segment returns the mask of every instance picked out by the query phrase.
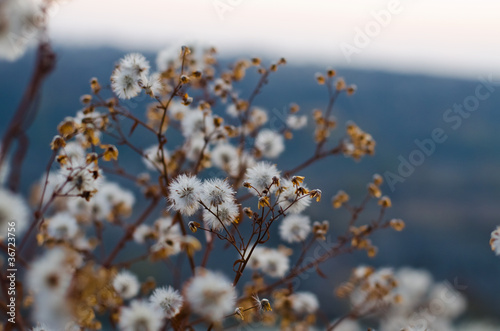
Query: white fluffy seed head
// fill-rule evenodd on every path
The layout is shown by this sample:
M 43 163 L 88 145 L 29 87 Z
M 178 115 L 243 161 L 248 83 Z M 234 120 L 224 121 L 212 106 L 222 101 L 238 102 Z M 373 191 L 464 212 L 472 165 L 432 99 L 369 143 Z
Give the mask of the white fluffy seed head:
M 13 193 L 5 189 L 0 188 L 0 240 L 3 240 L 7 235 L 9 228 L 14 227 L 17 235 L 23 233 L 27 226 L 29 215 L 29 209 L 24 199 L 19 195 Z M 13 227 L 11 223 L 16 223 Z
M 170 208 L 180 212 L 184 215 L 189 216 L 193 215 L 198 210 L 200 206 L 198 202 L 202 196 L 203 187 L 201 182 L 196 176 L 189 176 L 182 174 L 175 178 L 171 183 L 169 187 L 169 200 L 171 204 Z
M 184 290 L 185 297 L 193 311 L 205 318 L 213 322 L 217 322 L 222 320 L 224 316 L 234 312 L 236 300 L 236 290 L 224 274 L 205 270 L 198 270 L 197 275 L 189 281 Z
M 175 316 L 179 313 L 181 308 L 183 304 L 183 298 L 178 291 L 170 286 L 155 289 L 150 298 L 150 302 L 156 307 L 162 310 L 166 318 L 171 318 Z
M 278 203 L 280 207 L 288 213 L 295 214 L 299 213 L 303 211 L 310 205 L 312 200 L 308 197 L 302 197 L 296 193 L 297 189 L 290 180 L 285 179 L 281 181 L 281 187 L 284 187 L 283 191 L 279 194 L 279 198 Z M 307 188 L 304 184 L 302 187 Z
M 302 292 L 298 292 L 294 293 L 291 297 L 292 301 L 292 309 L 298 314 L 314 314 L 318 310 L 319 306 L 319 302 L 315 294 L 310 292 L 304 291 Z
M 235 192 L 233 188 L 229 185 L 227 181 L 220 179 L 217 178 L 213 179 L 208 179 L 203 182 L 203 191 L 201 200 L 205 203 L 205 205 L 214 207 L 226 202 L 226 203 L 233 202 Z
M 276 189 L 275 185 L 271 186 L 273 182 L 273 177 L 279 177 L 280 173 L 277 169 L 276 166 L 267 162 L 263 161 L 256 164 L 254 167 L 247 169 L 245 180 L 254 188 L 248 188 L 252 194 L 257 195 L 256 189 L 260 194 L 264 189 L 268 189 L 273 193 Z
M 140 285 L 136 275 L 127 270 L 123 270 L 114 277 L 113 282 L 113 287 L 118 294 L 124 299 L 129 299 L 137 295 L 140 289 Z
M 284 140 L 283 136 L 274 131 L 268 129 L 264 129 L 259 132 L 256 138 L 255 143 L 255 147 L 259 149 L 264 157 L 273 159 L 278 157 L 285 149 Z
M 278 249 L 266 248 L 257 246 L 250 258 L 249 263 L 250 267 L 254 269 L 258 269 L 269 276 L 274 278 L 283 277 L 290 268 L 290 260 L 288 255 L 283 252 L 285 251 Z
M 63 240 L 73 239 L 76 235 L 78 231 L 78 225 L 76 220 L 74 216 L 67 212 L 60 212 L 55 215 L 49 219 L 48 223 L 47 228 L 48 235 L 52 238 L 56 239 Z
M 130 307 L 122 307 L 120 311 L 119 322 L 119 329 L 125 331 L 136 331 L 140 330 L 147 331 L 159 331 L 162 325 L 163 312 L 148 302 L 135 300 L 131 302 Z
M 301 242 L 305 240 L 311 231 L 310 218 L 307 216 L 296 214 L 292 214 L 285 217 L 282 221 L 279 228 L 279 232 L 281 239 L 289 243 Z
M 224 227 L 228 228 L 234 220 L 238 217 L 239 213 L 239 209 L 237 204 L 232 201 L 228 201 L 216 206 L 208 206 L 210 211 L 205 209 L 203 213 L 203 219 L 209 228 L 215 231 L 221 231 Z

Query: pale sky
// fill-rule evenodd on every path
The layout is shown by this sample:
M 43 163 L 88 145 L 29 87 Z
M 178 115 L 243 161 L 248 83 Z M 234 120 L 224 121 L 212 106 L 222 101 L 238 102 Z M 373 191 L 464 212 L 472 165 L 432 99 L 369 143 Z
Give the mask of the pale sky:
M 291 63 L 317 63 L 332 67 L 355 67 L 473 78 L 491 74 L 500 78 L 500 1 L 496 0 L 306 0 L 301 1 L 285 0 L 70 0 L 54 10 L 51 18 L 50 35 L 56 43 L 83 46 L 100 45 L 113 46 L 138 51 L 143 50 L 158 51 L 172 43 L 194 42 L 216 46 L 221 56 L 241 55 L 277 58 L 283 56 Z M 377 19 L 375 13 L 386 13 Z

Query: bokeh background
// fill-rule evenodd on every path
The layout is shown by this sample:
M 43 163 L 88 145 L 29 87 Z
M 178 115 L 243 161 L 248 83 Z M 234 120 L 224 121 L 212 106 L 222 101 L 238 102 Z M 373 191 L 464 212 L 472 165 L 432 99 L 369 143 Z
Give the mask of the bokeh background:
M 362 253 L 346 256 L 327 263 L 322 269 L 330 278 L 326 280 L 314 274 L 300 286 L 318 293 L 328 316 L 339 316 L 348 309 L 347 304 L 334 298 L 332 288 L 347 278 L 353 266 L 366 263 L 376 266 L 408 266 L 430 270 L 436 280 L 447 280 L 452 284 L 460 284 L 460 291 L 468 298 L 469 306 L 465 318 L 498 320 L 498 305 L 500 262 L 488 245 L 490 232 L 500 223 L 500 19 L 500 1 L 432 0 L 407 1 L 379 0 L 364 1 L 166 0 L 73 0 L 60 2 L 52 10 L 48 32 L 57 56 L 57 66 L 44 86 L 37 118 L 28 132 L 31 142 L 22 180 L 23 191 L 28 192 L 32 182 L 39 178 L 50 155 L 48 145 L 56 131 L 57 122 L 80 109 L 79 97 L 88 92 L 89 77 L 95 76 L 106 83 L 117 60 L 129 51 L 140 51 L 154 64 L 157 52 L 165 48 L 186 43 L 197 47 L 216 46 L 223 65 L 239 58 L 261 57 L 268 62 L 284 56 L 289 63 L 275 74 L 255 102 L 279 122 L 284 109 L 292 102 L 299 104 L 304 113 L 327 105 L 326 89 L 317 85 L 313 74 L 331 67 L 359 89 L 354 96 L 340 99 L 334 112 L 341 124 L 350 118 L 377 140 L 377 155 L 358 162 L 340 157 L 321 162 L 304 171 L 309 186 L 321 188 L 325 199 L 309 212 L 313 220 L 329 219 L 340 235 L 348 216 L 331 208 L 329 199 L 340 189 L 347 191 L 356 201 L 363 198 L 366 184 L 374 173 L 400 175 L 398 168 L 418 147 L 414 140 L 428 140 L 436 128 L 442 129 L 447 137 L 407 176 L 393 186 L 384 184 L 383 189 L 393 200 L 391 215 L 406 220 L 407 227 L 403 233 L 383 232 L 373 239 L 379 247 L 379 256 L 369 261 Z M 0 132 L 4 132 L 31 75 L 35 54 L 31 49 L 16 62 L 0 61 Z M 298 164 L 297 158 L 308 158 L 312 144 L 312 125 L 295 137 L 294 144 L 277 162 L 281 169 Z M 474 98 L 478 90 L 489 94 L 469 111 L 465 110 L 459 125 L 453 110 Z M 165 267 L 146 269 L 139 264 L 135 270 L 143 276 L 167 277 Z M 143 165 L 124 152 L 119 161 L 133 171 L 144 171 Z M 248 79 L 237 87 L 246 92 L 255 85 L 257 75 L 250 73 Z M 222 261 L 229 253 L 219 250 L 221 258 L 211 260 L 212 266 L 223 268 Z M 146 103 L 139 102 L 129 106 L 140 115 L 144 112 Z M 154 142 L 145 140 L 139 143 L 145 147 Z

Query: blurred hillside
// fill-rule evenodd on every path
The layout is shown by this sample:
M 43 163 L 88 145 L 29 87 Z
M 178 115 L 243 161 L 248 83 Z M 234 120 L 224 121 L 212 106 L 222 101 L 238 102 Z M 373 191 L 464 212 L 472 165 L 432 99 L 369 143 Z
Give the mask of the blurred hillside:
M 316 288 L 322 295 L 322 300 L 329 303 L 330 314 L 338 315 L 347 305 L 336 300 L 332 303 L 332 293 L 319 290 L 344 280 L 353 266 L 363 262 L 380 266 L 408 266 L 429 269 L 437 280 L 446 280 L 468 286 L 464 293 L 470 301 L 470 313 L 477 317 L 496 316 L 499 288 L 500 261 L 491 251 L 488 245 L 490 233 L 500 221 L 500 161 L 498 128 L 500 123 L 500 85 L 493 86 L 494 91 L 455 129 L 443 119 L 445 112 L 456 104 L 462 104 L 467 96 L 473 96 L 480 81 L 469 81 L 443 78 L 364 71 L 344 70 L 333 65 L 339 75 L 358 86 L 358 90 L 353 97 L 341 96 L 334 112 L 339 121 L 339 134 L 343 132 L 346 120 L 352 120 L 364 130 L 372 134 L 377 142 L 377 154 L 358 163 L 343 157 L 337 157 L 321 161 L 300 173 L 306 176 L 309 187 L 322 189 L 324 198 L 320 204 L 308 210 L 313 220 L 329 219 L 338 233 L 344 229 L 346 216 L 340 211 L 332 211 L 329 198 L 340 189 L 347 191 L 355 201 L 363 198 L 366 184 L 374 173 L 383 174 L 388 171 L 397 175 L 401 155 L 406 161 L 417 146 L 414 141 L 428 139 L 434 129 L 441 128 L 449 138 L 436 146 L 435 152 L 428 156 L 403 183 L 396 183 L 394 192 L 384 183 L 384 190 L 393 200 L 394 207 L 389 215 L 406 220 L 407 228 L 401 233 L 386 231 L 376 237 L 375 242 L 379 247 L 379 255 L 373 260 L 367 260 L 363 254 L 355 254 L 355 258 L 343 257 L 327 263 L 321 270 L 332 277 L 327 281 L 315 275 L 304 283 L 304 288 Z M 49 144 L 56 131 L 57 123 L 66 116 L 71 116 L 80 108 L 79 97 L 89 91 L 88 80 L 95 75 L 104 85 L 108 82 L 114 64 L 125 52 L 109 49 L 75 49 L 59 48 L 57 68 L 47 81 L 40 100 L 40 109 L 37 119 L 29 131 L 31 144 L 24 167 L 23 189 L 27 192 L 31 183 L 39 178 L 50 155 Z M 280 115 L 291 101 L 301 105 L 301 112 L 310 114 L 312 108 L 325 108 L 327 100 L 326 88 L 316 85 L 314 74 L 326 68 L 296 67 L 291 63 L 272 75 L 269 83 L 257 98 L 255 104 L 268 110 L 271 118 L 277 118 L 274 123 L 279 123 Z M 5 132 L 5 128 L 20 99 L 31 73 L 33 54 L 27 54 L 24 58 L 12 64 L 0 61 L 0 132 Z M 288 146 L 293 146 L 277 162 L 280 169 L 289 169 L 311 154 L 312 125 L 302 132 L 297 133 Z M 133 160 L 131 154 L 122 153 L 119 161 L 133 171 L 144 171 L 142 163 Z M 248 78 L 236 88 L 248 95 L 256 82 L 256 74 L 249 74 Z M 145 102 L 130 109 L 143 117 Z M 138 145 L 147 146 L 155 140 L 143 140 Z M 155 54 L 145 54 L 154 65 Z M 217 258 L 210 261 L 216 265 Z

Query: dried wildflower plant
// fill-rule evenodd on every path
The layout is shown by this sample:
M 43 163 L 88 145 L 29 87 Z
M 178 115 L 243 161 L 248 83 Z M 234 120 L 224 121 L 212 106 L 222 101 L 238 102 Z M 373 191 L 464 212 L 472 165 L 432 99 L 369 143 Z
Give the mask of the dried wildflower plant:
M 52 157 L 40 182 L 34 185 L 32 197 L 34 217 L 28 225 L 28 208 L 22 198 L 0 191 L 0 237 L 5 238 L 4 224 L 12 218 L 16 218 L 19 232 L 27 228 L 19 248 L 27 281 L 18 297 L 23 314 L 18 320 L 56 330 L 68 328 L 101 329 L 106 324 L 125 330 L 195 329 L 203 323 L 210 329 L 255 323 L 280 326 L 284 329 L 303 330 L 318 324 L 317 315 L 322 309 L 315 293 L 295 290 L 292 285 L 301 274 L 312 272 L 328 277 L 320 268 L 323 262 L 358 250 L 374 258 L 378 251 L 371 234 L 383 229 L 403 230 L 403 220 L 385 218 L 392 201 L 381 193 L 382 176 L 376 175 L 367 185 L 366 194 L 357 205 L 344 190 L 332 197 L 333 209 L 344 208 L 349 214 L 343 234 L 333 231 L 329 220 L 312 220 L 306 212 L 323 198 L 320 188 L 310 188 L 300 171 L 329 156 L 342 155 L 357 160 L 375 153 L 375 140 L 355 123 L 348 122 L 335 142 L 331 133 L 342 125 L 334 118 L 334 104 L 339 98 L 352 96 L 356 89 L 330 70 L 316 76 L 317 83 L 329 93 L 325 108 L 307 111 L 292 103 L 289 107 L 284 129 L 276 131 L 269 128 L 269 113 L 255 104 L 267 81 L 287 62 L 283 59 L 267 65 L 259 58 L 238 61 L 225 69 L 217 61 L 215 48 L 200 51 L 185 47 L 159 53 L 156 72 L 145 57 L 134 52 L 118 61 L 108 83 L 91 78 L 89 89 L 81 98 L 82 109 L 62 120 L 51 143 Z M 351 297 L 353 309 L 348 318 L 357 319 L 398 305 L 398 282 L 391 272 L 373 270 L 369 267 L 355 270 L 352 279 L 335 290 L 338 297 Z M 295 165 L 273 163 L 293 141 L 293 132 L 305 127 L 310 118 L 314 126 L 312 155 L 297 155 Z M 157 283 L 131 271 L 138 262 L 148 263 L 150 268 L 167 263 L 172 283 Z M 210 257 L 216 248 L 231 250 L 235 259 L 228 260 L 225 273 L 211 269 Z M 135 154 L 145 171 L 136 174 L 119 161 L 123 149 Z M 258 80 L 254 90 L 241 92 L 236 87 L 250 70 L 257 72 Z M 151 101 L 143 111 L 127 109 L 127 103 L 142 94 Z M 379 209 L 374 218 L 365 214 L 368 203 Z M 318 245 L 327 248 L 324 254 L 309 256 Z M 270 238 L 278 235 L 283 245 L 272 247 Z M 121 254 L 126 246 L 137 246 L 136 253 Z M 136 142 L 150 139 L 145 149 Z M 123 177 L 119 185 L 108 178 Z M 122 188 L 127 180 L 135 189 Z

